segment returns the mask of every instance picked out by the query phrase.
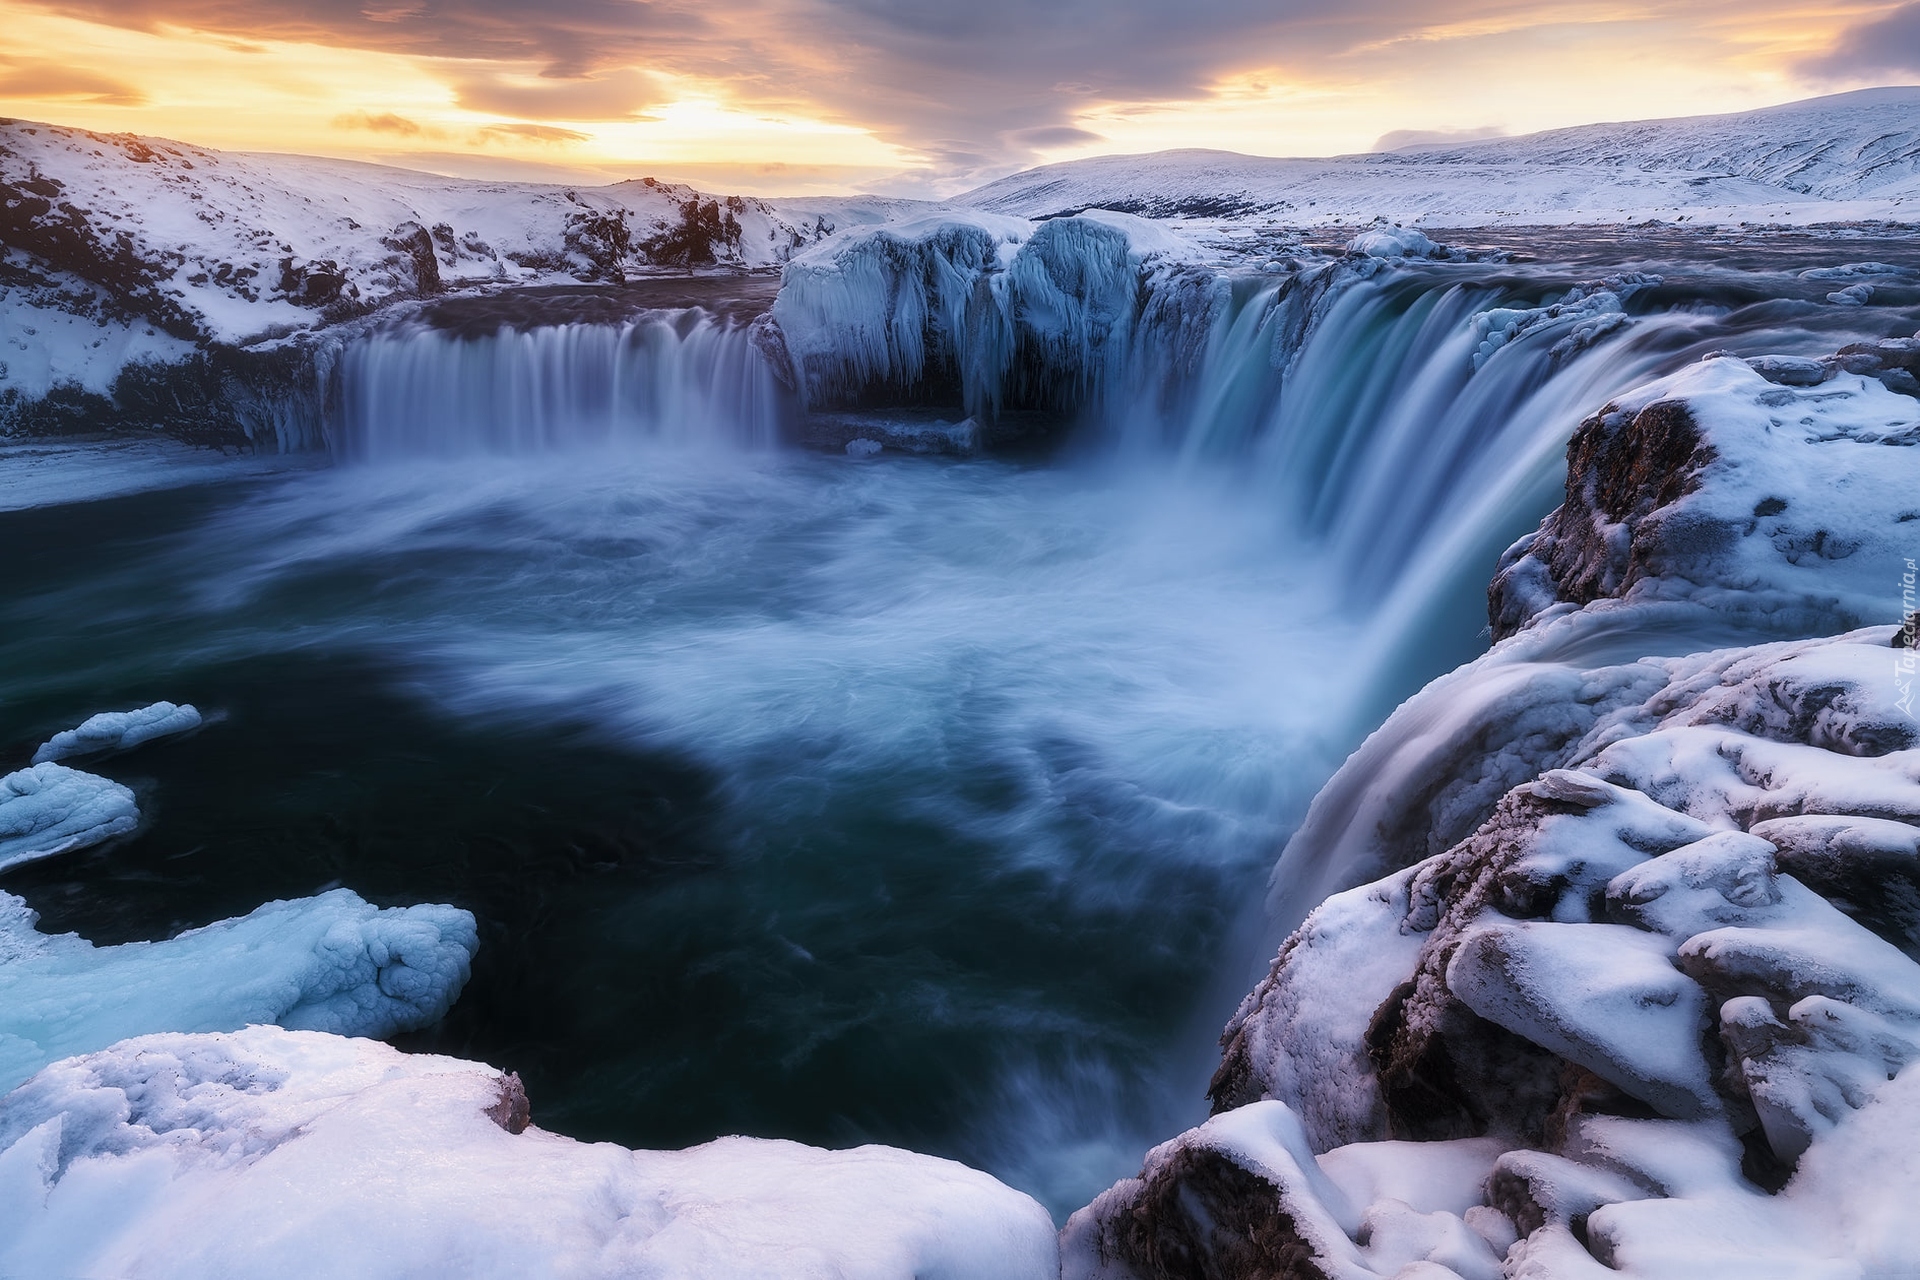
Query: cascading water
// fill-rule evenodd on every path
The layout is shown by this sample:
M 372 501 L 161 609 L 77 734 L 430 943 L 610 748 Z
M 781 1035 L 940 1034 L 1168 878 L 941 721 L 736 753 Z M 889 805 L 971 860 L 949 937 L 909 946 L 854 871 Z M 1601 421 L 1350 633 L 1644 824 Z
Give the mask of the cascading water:
M 494 453 L 524 455 L 643 445 L 765 448 L 777 440 L 783 405 L 779 387 L 741 327 L 696 310 L 654 313 L 619 324 L 559 324 L 524 330 L 504 327 L 491 335 L 458 337 L 415 322 L 377 331 L 346 346 L 334 367 L 330 443 L 337 457 L 360 462 Z
M 1275 277 L 1143 267 L 1120 219 L 1061 219 L 1015 244 L 955 235 L 932 267 L 898 243 L 848 279 L 795 272 L 775 310 L 801 393 L 786 393 L 743 320 L 703 310 L 457 332 L 424 320 L 368 333 L 341 351 L 330 375 L 328 437 L 346 466 L 13 514 L 14 534 L 59 552 L 22 561 L 0 613 L 0 705 L 21 742 L 109 705 L 185 700 L 227 717 L 189 741 L 126 759 L 159 815 L 146 835 L 82 863 L 52 860 L 8 874 L 48 924 L 106 941 L 156 935 L 342 883 L 379 902 L 453 901 L 481 918 L 476 977 L 445 1024 L 411 1042 L 520 1070 L 544 1126 L 655 1147 L 740 1131 L 830 1144 L 889 1141 L 982 1164 L 1065 1211 L 1136 1166 L 1143 1147 L 1198 1118 L 1212 1041 L 1255 956 L 1246 919 L 1277 849 L 1318 784 L 1391 703 L 1477 646 L 1479 595 L 1498 550 L 1553 504 L 1565 436 L 1608 396 L 1712 346 L 1808 353 L 1899 328 L 1892 314 L 1821 307 L 1781 272 L 1747 272 L 1740 290 L 1680 262 L 1593 285 L 1589 268 L 1342 260 Z M 886 396 L 988 413 L 1031 406 L 1080 411 L 1068 448 L 1046 459 L 860 459 L 762 447 L 828 392 L 884 413 Z

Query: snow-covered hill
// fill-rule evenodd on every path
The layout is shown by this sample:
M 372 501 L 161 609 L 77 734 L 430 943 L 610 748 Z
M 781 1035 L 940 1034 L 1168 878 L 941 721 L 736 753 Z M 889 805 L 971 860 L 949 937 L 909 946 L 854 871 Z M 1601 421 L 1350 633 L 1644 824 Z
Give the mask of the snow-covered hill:
M 1298 225 L 1365 222 L 1377 217 L 1442 225 L 1601 223 L 1646 220 L 1805 222 L 1920 218 L 1920 88 L 1883 88 L 1728 115 L 1586 126 L 1442 150 L 1424 149 L 1323 159 L 1282 159 L 1195 150 L 1097 158 L 1041 167 L 982 187 L 957 201 L 995 212 L 1035 217 L 1099 207 L 1163 218 L 1261 217 Z
M 0 123 L 0 279 L 17 307 L 37 293 L 54 310 L 72 311 L 78 302 L 149 325 L 178 338 L 233 342 L 338 318 L 394 298 L 463 285 L 614 281 L 645 271 L 771 267 L 844 223 L 884 220 L 903 202 L 870 199 L 806 202 L 779 208 L 759 199 L 710 195 L 646 178 L 598 188 L 456 179 L 366 164 L 298 156 L 225 153 L 164 140 L 13 121 Z

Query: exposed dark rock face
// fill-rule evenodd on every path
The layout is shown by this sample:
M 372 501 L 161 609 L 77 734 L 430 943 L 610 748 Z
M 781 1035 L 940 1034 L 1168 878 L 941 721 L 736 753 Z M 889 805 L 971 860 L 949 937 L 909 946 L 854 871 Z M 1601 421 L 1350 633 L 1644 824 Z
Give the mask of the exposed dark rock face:
M 314 447 L 323 441 L 324 391 L 316 366 L 314 346 L 287 344 L 259 350 L 214 345 L 172 364 L 145 362 L 126 365 L 104 396 L 70 384 L 58 386 L 37 400 L 0 393 L 0 436 L 37 437 L 152 432 L 193 444 L 242 450 Z
M 682 219 L 680 224 L 642 242 L 640 248 L 650 262 L 665 266 L 700 267 L 714 265 L 722 248 L 739 245 L 741 229 L 737 216 L 746 206 L 739 197 L 729 197 L 724 204 L 716 200 L 701 201 L 697 197 L 685 201 L 681 207 Z
M 399 225 L 387 236 L 382 238 L 382 244 L 395 254 L 394 263 L 402 273 L 410 274 L 410 282 L 402 284 L 402 291 L 427 296 L 439 293 L 443 287 L 433 239 L 429 232 L 418 223 L 409 221 Z
M 1613 404 L 1585 420 L 1568 445 L 1568 476 L 1564 504 L 1545 520 L 1539 531 L 1504 555 L 1489 589 L 1489 615 L 1496 640 L 1515 633 L 1533 613 L 1527 595 L 1516 589 L 1522 576 L 1545 574 L 1556 599 L 1577 604 L 1619 596 L 1649 571 L 1649 560 L 1660 553 L 1661 528 L 1655 515 L 1698 488 L 1700 471 L 1715 458 L 1714 451 L 1703 442 L 1685 403 L 1667 399 L 1630 413 Z
M 530 1126 L 530 1104 L 521 1079 L 516 1071 L 500 1077 L 498 1100 L 486 1109 L 485 1114 L 509 1134 L 519 1135 Z
M 200 336 L 200 325 L 162 289 L 178 264 L 143 255 L 128 232 L 95 224 L 89 213 L 66 198 L 64 183 L 31 171 L 31 176 L 14 184 L 0 178 L 0 238 L 11 271 L 34 277 L 49 271 L 66 274 L 100 289 L 119 316 L 148 321 L 173 336 L 190 340 Z M 24 266 L 12 262 L 16 251 L 28 260 Z M 0 160 L 13 155 L 0 143 Z
M 1129 1211 L 1115 1219 L 1100 1242 L 1108 1261 L 1123 1265 L 1142 1280 L 1327 1280 L 1326 1272 L 1316 1264 L 1314 1249 L 1299 1234 L 1291 1215 L 1283 1208 L 1281 1189 L 1218 1152 L 1203 1147 L 1180 1150 L 1143 1183 Z
M 1582 424 L 1569 443 L 1564 504 L 1503 555 L 1488 590 L 1488 616 L 1495 640 L 1508 639 L 1551 608 L 1628 598 L 1692 599 L 1710 608 L 1738 612 L 1783 636 L 1827 633 L 1889 620 L 1885 588 L 1869 589 L 1866 565 L 1912 552 L 1913 536 L 1905 526 L 1920 518 L 1911 497 L 1884 482 L 1908 464 L 1898 457 L 1860 458 L 1854 452 L 1864 444 L 1902 452 L 1920 444 L 1913 400 L 1920 399 L 1920 337 L 1854 344 L 1827 358 L 1715 356 L 1608 406 Z

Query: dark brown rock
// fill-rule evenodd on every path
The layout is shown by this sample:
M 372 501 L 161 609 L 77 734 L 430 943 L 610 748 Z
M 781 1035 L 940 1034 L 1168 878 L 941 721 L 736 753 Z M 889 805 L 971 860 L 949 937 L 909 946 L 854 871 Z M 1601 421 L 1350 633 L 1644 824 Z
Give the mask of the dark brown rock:
M 515 1071 L 500 1078 L 499 1095 L 495 1103 L 485 1109 L 484 1114 L 508 1133 L 518 1135 L 530 1126 L 530 1104 L 519 1075 Z

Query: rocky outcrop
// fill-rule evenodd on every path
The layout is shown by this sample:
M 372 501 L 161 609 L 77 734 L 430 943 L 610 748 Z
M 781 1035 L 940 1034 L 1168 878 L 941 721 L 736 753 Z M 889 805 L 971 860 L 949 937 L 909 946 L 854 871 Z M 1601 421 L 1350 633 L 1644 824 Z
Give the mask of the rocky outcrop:
M 1774 614 L 1774 629 L 1793 635 L 1857 625 L 1885 616 L 1885 558 L 1914 548 L 1920 508 L 1911 490 L 1879 480 L 1903 473 L 1903 465 L 1884 451 L 1920 445 L 1920 385 L 1911 372 L 1920 362 L 1920 338 L 1853 345 L 1824 360 L 1777 357 L 1711 359 L 1608 405 L 1581 425 L 1569 447 L 1565 502 L 1503 556 L 1487 595 L 1494 638 L 1510 637 L 1543 613 L 1604 600 L 1688 598 L 1753 616 Z

